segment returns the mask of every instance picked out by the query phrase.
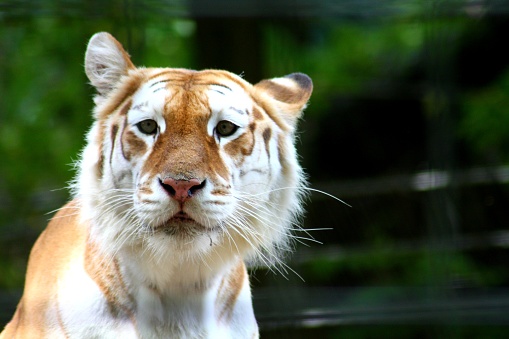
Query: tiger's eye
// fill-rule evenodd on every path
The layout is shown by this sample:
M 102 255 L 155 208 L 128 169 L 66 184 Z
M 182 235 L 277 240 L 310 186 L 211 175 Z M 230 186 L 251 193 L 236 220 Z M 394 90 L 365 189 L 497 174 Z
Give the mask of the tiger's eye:
M 221 120 L 216 126 L 215 130 L 218 136 L 223 137 L 231 136 L 232 135 L 237 131 L 238 127 L 238 126 L 231 122 L 226 120 Z
M 151 119 L 147 119 L 142 121 L 137 124 L 136 125 L 140 131 L 141 132 L 148 135 L 155 134 L 157 131 L 157 127 L 158 127 L 157 123 L 153 120 Z

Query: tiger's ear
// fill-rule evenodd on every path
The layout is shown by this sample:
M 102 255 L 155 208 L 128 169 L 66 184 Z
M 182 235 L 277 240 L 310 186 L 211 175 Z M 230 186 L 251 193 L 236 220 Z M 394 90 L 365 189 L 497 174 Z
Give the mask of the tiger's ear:
M 313 88 L 313 84 L 311 78 L 305 74 L 301 73 L 293 73 L 283 77 L 263 80 L 254 86 L 257 91 L 264 93 L 272 98 L 278 112 L 277 113 L 293 128 L 295 127 L 298 119 L 301 115 L 311 95 Z
M 85 71 L 91 83 L 97 90 L 101 96 L 106 96 L 117 84 L 120 78 L 128 73 L 129 69 L 134 69 L 135 67 L 131 61 L 129 56 L 120 43 L 110 34 L 105 32 L 94 34 L 88 44 L 85 59 Z

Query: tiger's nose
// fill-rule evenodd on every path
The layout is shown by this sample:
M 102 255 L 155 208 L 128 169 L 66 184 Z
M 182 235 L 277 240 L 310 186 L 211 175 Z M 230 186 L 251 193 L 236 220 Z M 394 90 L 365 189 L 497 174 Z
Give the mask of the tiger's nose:
M 162 186 L 169 195 L 174 199 L 180 202 L 184 202 L 192 198 L 195 193 L 202 189 L 205 185 L 205 180 L 201 181 L 195 178 L 187 180 L 178 180 L 168 177 L 161 181 L 160 182 Z

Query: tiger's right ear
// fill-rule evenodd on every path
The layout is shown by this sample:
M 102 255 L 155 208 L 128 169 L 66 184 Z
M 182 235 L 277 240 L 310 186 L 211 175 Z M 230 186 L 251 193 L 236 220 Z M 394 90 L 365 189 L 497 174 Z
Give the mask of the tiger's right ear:
M 91 83 L 97 90 L 101 96 L 105 96 L 115 87 L 122 76 L 127 74 L 130 69 L 136 69 L 131 61 L 129 56 L 120 43 L 110 34 L 105 32 L 94 34 L 89 42 L 85 56 L 85 71 Z
M 304 108 L 305 108 L 313 90 L 313 84 L 311 78 L 305 74 L 301 73 L 293 73 L 283 77 L 263 80 L 255 85 L 254 88 L 259 92 L 269 97 L 276 108 L 277 114 L 282 117 L 291 128 L 295 128 L 297 121 L 300 117 Z

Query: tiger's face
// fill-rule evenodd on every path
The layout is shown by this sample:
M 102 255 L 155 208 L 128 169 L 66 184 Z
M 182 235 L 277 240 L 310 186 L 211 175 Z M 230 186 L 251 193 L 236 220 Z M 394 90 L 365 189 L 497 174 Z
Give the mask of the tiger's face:
M 270 262 L 278 247 L 285 247 L 294 217 L 300 212 L 300 194 L 303 178 L 294 147 L 294 133 L 296 122 L 312 91 L 312 83 L 306 75 L 299 74 L 263 81 L 253 86 L 230 72 L 213 70 L 197 71 L 167 68 L 135 68 L 118 42 L 108 35 L 103 35 L 90 42 L 86 60 L 87 74 L 99 93 L 95 110 L 96 121 L 88 137 L 89 143 L 83 154 L 82 167 L 78 181 L 78 193 L 95 227 L 96 236 L 110 242 L 116 250 L 129 246 L 158 257 L 184 252 L 187 257 L 215 255 L 222 259 L 233 256 L 255 254 L 263 261 Z
M 260 193 L 256 200 L 264 200 L 278 178 L 281 168 L 278 151 L 278 139 L 271 137 L 272 133 L 281 133 L 281 129 L 269 119 L 232 75 L 216 71 L 197 72 L 182 70 L 166 70 L 155 74 L 135 92 L 112 118 L 119 121 L 113 124 L 109 132 L 114 160 L 111 164 L 111 174 L 115 181 L 115 189 L 133 189 L 133 213 L 141 227 L 157 236 L 173 236 L 185 241 L 198 237 L 215 237 L 217 233 L 227 231 L 228 224 L 233 223 L 235 218 L 245 218 L 239 213 L 235 213 L 241 206 L 243 198 Z

